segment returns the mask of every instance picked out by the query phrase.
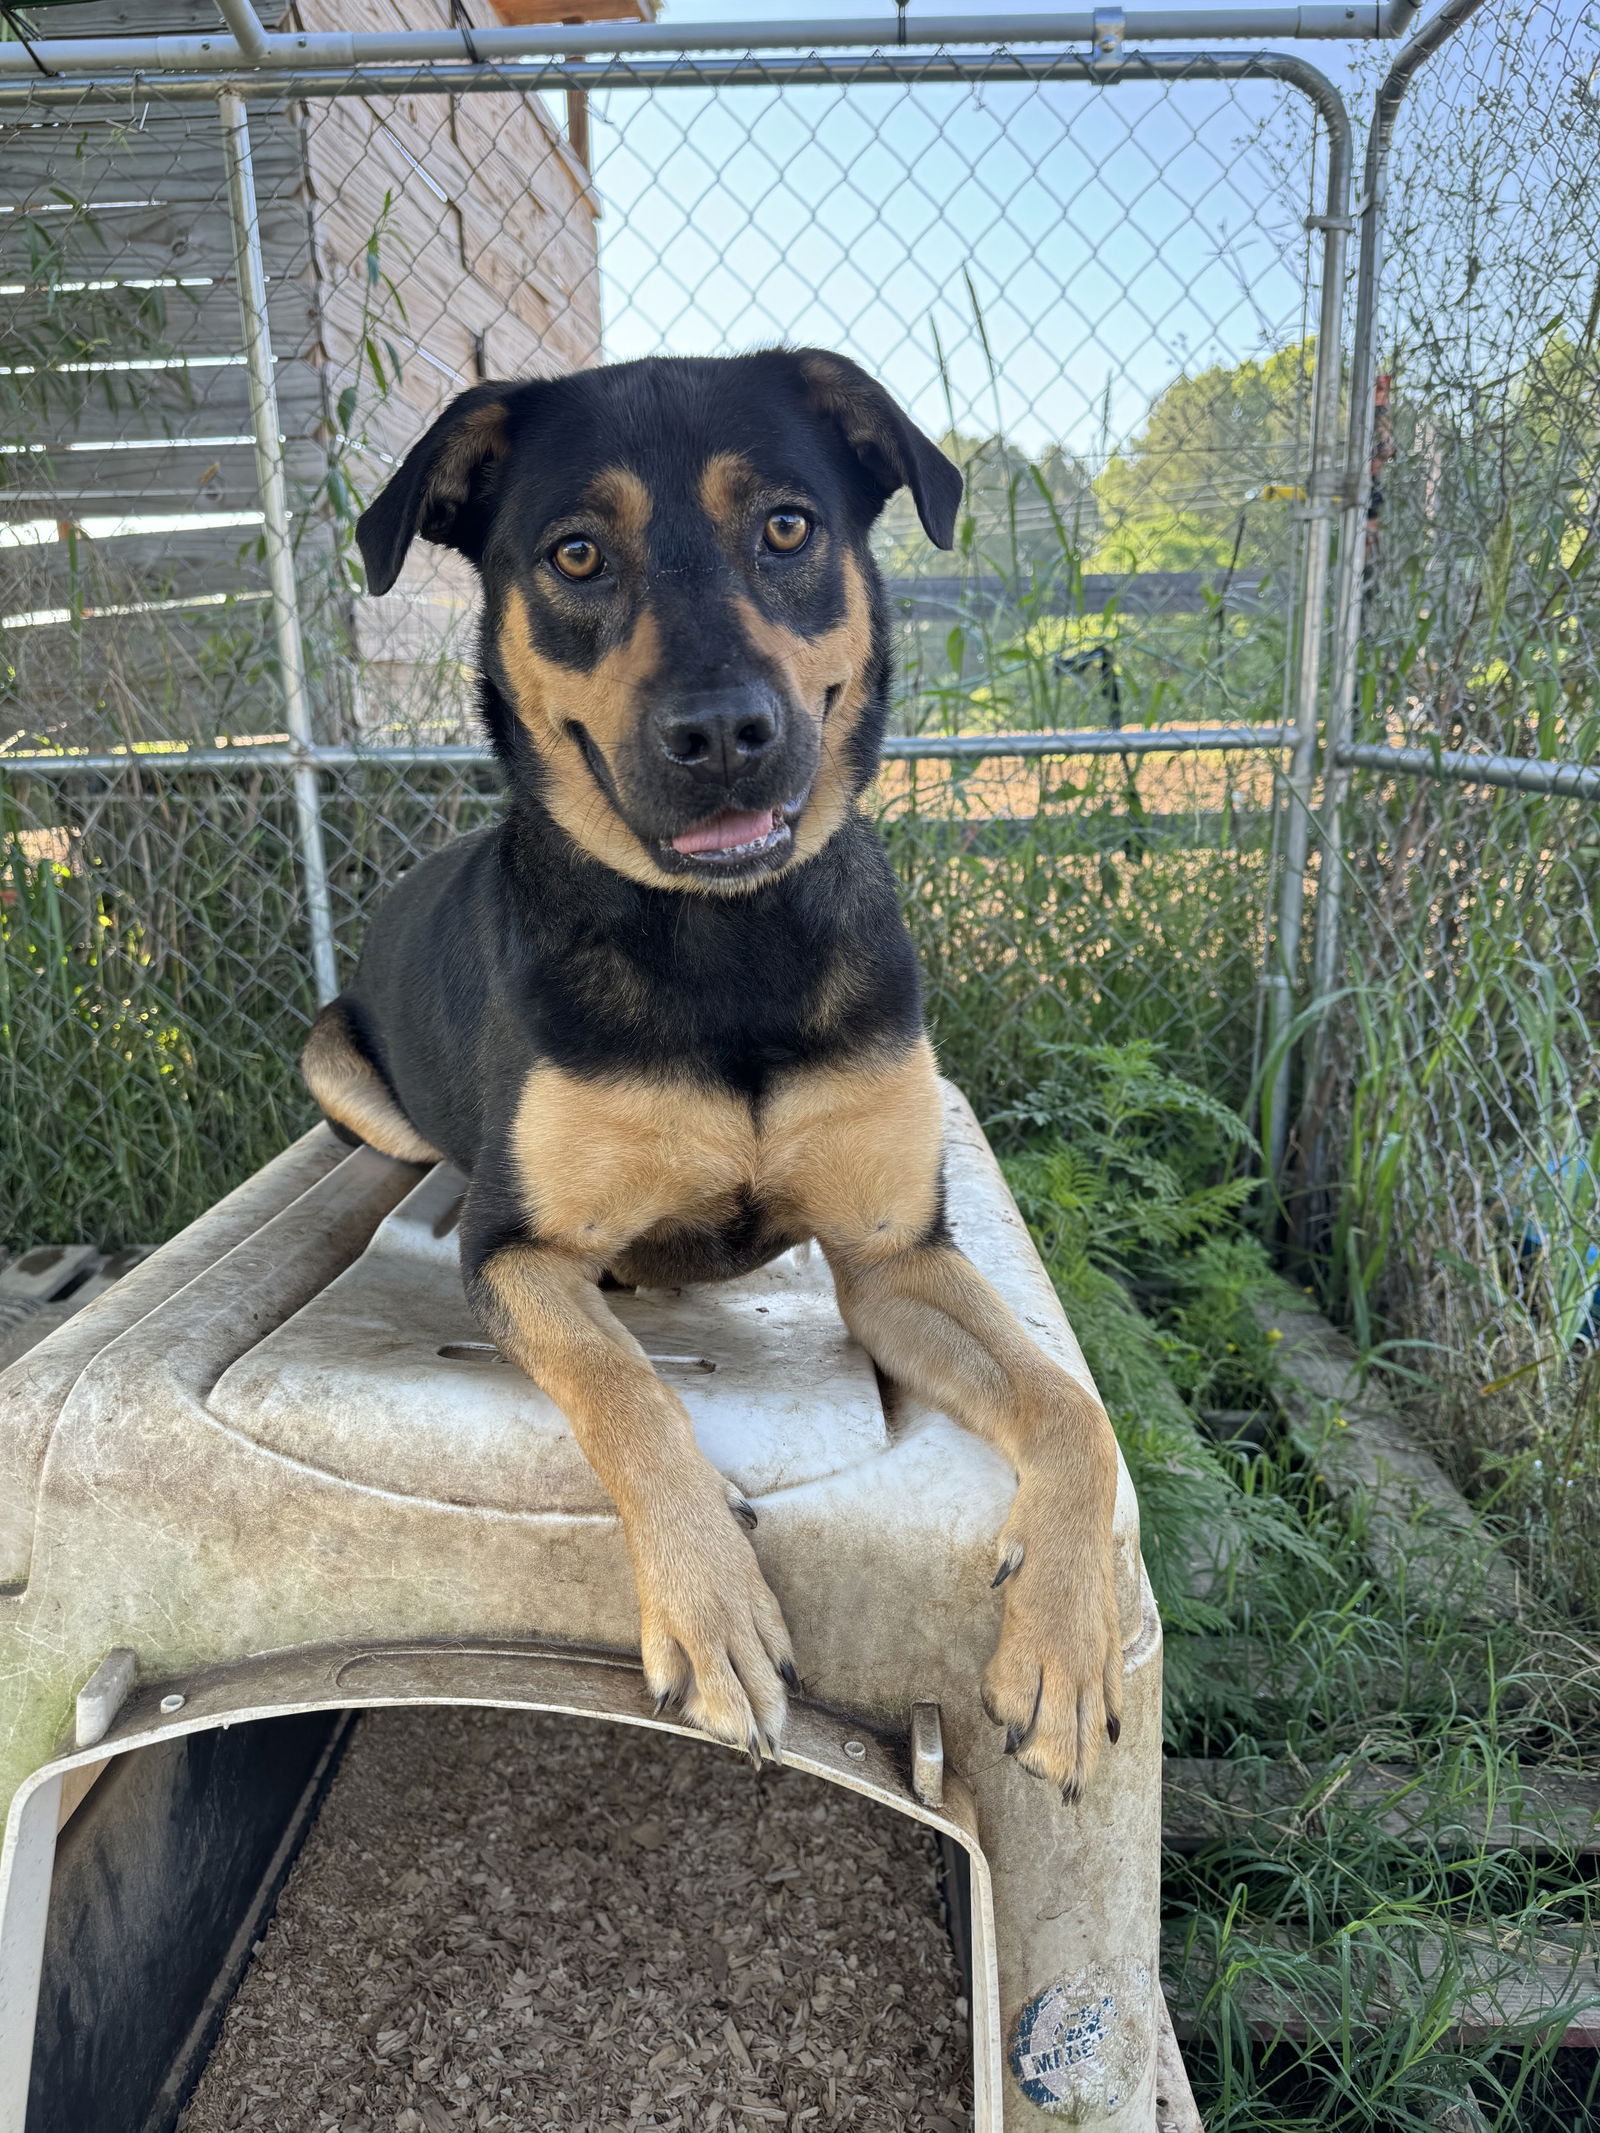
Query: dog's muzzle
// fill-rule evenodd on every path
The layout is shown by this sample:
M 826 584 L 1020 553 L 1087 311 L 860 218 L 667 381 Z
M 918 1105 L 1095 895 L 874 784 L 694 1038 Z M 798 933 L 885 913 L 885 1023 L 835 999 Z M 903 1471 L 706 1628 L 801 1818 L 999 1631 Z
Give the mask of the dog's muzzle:
M 793 849 L 795 822 L 808 800 L 816 768 L 818 744 L 814 730 L 767 681 L 758 678 L 726 689 L 702 690 L 659 704 L 649 715 L 643 752 L 644 779 L 653 790 L 654 844 L 662 864 L 674 872 L 729 879 L 759 875 L 786 861 Z

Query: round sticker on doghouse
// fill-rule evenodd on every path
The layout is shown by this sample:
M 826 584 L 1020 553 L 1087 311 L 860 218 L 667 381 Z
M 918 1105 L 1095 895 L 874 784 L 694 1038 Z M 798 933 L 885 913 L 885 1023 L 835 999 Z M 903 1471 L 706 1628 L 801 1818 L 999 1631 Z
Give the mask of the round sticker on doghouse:
M 1098 1964 L 1041 1992 L 1023 2008 L 1013 2031 L 1008 2062 L 1023 2094 L 1039 2107 L 1070 2122 L 1090 2115 L 1115 2112 L 1134 2096 L 1149 2067 L 1153 2044 L 1151 1975 L 1147 1965 L 1128 1959 Z

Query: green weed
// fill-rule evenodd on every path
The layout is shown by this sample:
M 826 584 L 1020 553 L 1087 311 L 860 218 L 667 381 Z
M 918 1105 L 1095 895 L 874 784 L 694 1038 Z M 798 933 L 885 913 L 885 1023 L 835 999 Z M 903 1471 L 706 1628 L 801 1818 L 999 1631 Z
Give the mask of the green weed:
M 1511 1993 L 1533 1953 L 1575 1962 L 1595 1917 L 1585 1862 L 1506 1848 L 1491 1827 L 1533 1766 L 1580 1769 L 1600 1744 L 1593 1657 L 1552 1614 L 1530 1603 L 1522 1619 L 1487 1625 L 1464 1614 L 1436 1584 L 1377 1576 L 1365 1550 L 1363 1507 L 1334 1508 L 1317 1475 L 1269 1424 L 1253 1444 L 1209 1441 L 1200 1419 L 1216 1409 L 1274 1411 L 1274 1349 L 1250 1306 L 1279 1283 L 1249 1222 L 1252 1179 L 1229 1174 L 1249 1137 L 1206 1093 L 1174 1075 L 1151 1045 L 1058 1047 L 1038 1085 L 993 1122 L 1012 1143 L 1005 1165 L 1098 1381 L 1140 1492 L 1144 1546 L 1166 1619 L 1167 1738 L 1174 1754 L 1232 1760 L 1242 1778 L 1268 1764 L 1299 1772 L 1298 1796 L 1269 1823 L 1167 1863 L 1163 1968 L 1191 2038 L 1185 2049 L 1210 2133 L 1263 2133 L 1329 2127 L 1348 2133 L 1435 2133 L 1472 2100 L 1487 2123 L 1530 2133 L 1569 2133 L 1590 2074 L 1552 2044 L 1561 2021 L 1517 2019 Z M 1412 1830 L 1403 1838 L 1352 1781 L 1375 1765 L 1400 1775 Z M 1576 1980 L 1569 2013 L 1582 2014 L 1594 1996 Z M 1471 1996 L 1481 2015 L 1464 2033 L 1457 2007 Z

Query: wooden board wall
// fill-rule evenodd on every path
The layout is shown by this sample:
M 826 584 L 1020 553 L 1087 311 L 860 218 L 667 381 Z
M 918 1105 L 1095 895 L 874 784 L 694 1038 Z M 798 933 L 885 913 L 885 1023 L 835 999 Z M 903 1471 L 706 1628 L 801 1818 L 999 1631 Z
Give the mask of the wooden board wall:
M 345 385 L 360 381 L 363 413 L 348 464 L 360 490 L 370 495 L 452 396 L 483 378 L 546 375 L 595 362 L 601 347 L 594 202 L 589 180 L 538 95 L 339 100 L 313 106 L 308 115 L 308 175 L 316 236 L 324 372 L 334 407 Z M 470 567 L 447 553 L 418 544 L 394 592 L 382 602 L 356 602 L 353 618 L 367 696 L 363 717 L 368 725 L 409 718 L 443 732 L 461 717 L 465 694 L 458 663 L 471 659 L 476 587 Z M 299 0 L 302 26 L 359 31 L 422 27 L 439 19 L 426 0 Z M 403 360 L 399 381 L 385 394 L 374 392 L 362 340 L 374 328 L 381 357 L 390 341 Z M 368 257 L 373 234 L 381 283 L 375 303 L 369 295 Z M 493 20 L 484 0 L 474 19 Z
M 0 745 L 18 733 L 76 746 L 277 731 L 283 718 L 269 658 L 259 528 L 237 521 L 259 511 L 219 131 L 211 111 L 144 112 L 0 129 L 0 523 L 54 522 L 43 544 L 0 546 L 0 616 L 71 614 L 0 631 Z M 381 605 L 356 599 L 330 465 L 356 497 L 370 495 L 447 399 L 482 375 L 549 374 L 599 357 L 594 204 L 588 179 L 539 97 L 494 95 L 249 107 L 273 343 L 314 676 L 328 734 L 426 715 L 436 729 L 470 715 L 456 662 L 467 653 L 473 590 L 465 567 L 421 549 L 397 592 Z M 210 0 L 121 0 L 51 12 L 52 35 L 214 28 Z M 438 26 L 437 0 L 302 0 L 284 26 L 357 30 Z M 178 517 L 197 523 L 116 530 L 118 520 Z M 363 654 L 364 688 L 352 686 L 351 648 Z M 357 409 L 343 424 L 341 395 L 353 385 Z M 385 371 L 381 389 L 365 350 L 370 340 Z

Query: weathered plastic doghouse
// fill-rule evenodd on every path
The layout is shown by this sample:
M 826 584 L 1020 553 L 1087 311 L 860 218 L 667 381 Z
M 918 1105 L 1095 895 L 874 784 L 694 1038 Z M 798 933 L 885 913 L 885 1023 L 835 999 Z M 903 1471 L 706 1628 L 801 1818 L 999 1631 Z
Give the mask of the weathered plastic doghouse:
M 484 1343 L 461 1292 L 453 1231 L 462 1180 L 345 1148 L 319 1127 L 0 1376 L 0 1797 L 10 1802 L 0 1872 L 0 2133 L 24 2133 L 42 1949 L 61 1800 L 101 1758 L 264 1717 L 400 1704 L 493 1704 L 682 1731 L 655 1717 L 636 1661 L 637 1609 L 619 1524 L 557 1409 Z M 1115 1522 L 1126 1687 L 1122 1737 L 1075 1808 L 1018 1769 L 978 1705 L 978 1682 L 1000 1619 L 989 1577 L 1013 1482 L 998 1455 L 946 1418 L 885 1390 L 840 1320 L 821 1256 L 791 1255 L 745 1280 L 719 1287 L 617 1296 L 619 1313 L 687 1403 L 707 1453 L 759 1507 L 756 1551 L 787 1616 L 809 1688 L 785 1736 L 785 1760 L 941 1831 L 970 1861 L 976 2125 L 992 2133 L 1054 2121 L 1127 2133 L 1193 2123 L 1157 1980 L 1161 1630 L 1140 1558 L 1136 1502 L 1124 1472 Z M 1082 1356 L 975 1119 L 948 1091 L 950 1213 L 955 1234 L 1050 1352 L 1083 1378 Z

